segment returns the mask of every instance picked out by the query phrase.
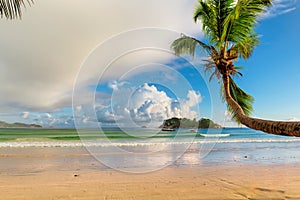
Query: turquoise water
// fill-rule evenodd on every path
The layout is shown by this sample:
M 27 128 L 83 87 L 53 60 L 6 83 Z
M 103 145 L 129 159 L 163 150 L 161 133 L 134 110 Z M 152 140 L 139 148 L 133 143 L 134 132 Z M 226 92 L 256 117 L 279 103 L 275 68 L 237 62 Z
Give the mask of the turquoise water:
M 195 133 L 188 129 L 177 130 L 179 132 L 160 132 L 159 129 L 129 129 L 123 130 L 110 128 L 100 132 L 96 130 L 81 130 L 79 135 L 74 129 L 0 129 L 0 153 L 2 163 L 8 162 L 5 166 L 16 167 L 15 163 L 22 163 L 22 166 L 36 162 L 49 162 L 53 165 L 64 165 L 69 166 L 70 162 L 76 164 L 80 163 L 84 166 L 102 168 L 112 168 L 126 172 L 141 173 L 160 169 L 166 166 L 195 165 L 201 165 L 246 164 L 288 164 L 293 163 L 300 164 L 300 138 L 271 135 L 262 132 L 244 128 L 208 129 L 202 129 Z M 49 157 L 43 156 L 48 154 L 52 156 Z M 204 134 L 209 137 L 200 136 Z
M 151 143 L 173 143 L 177 144 L 190 142 L 194 144 L 211 143 L 274 143 L 278 142 L 285 143 L 299 143 L 300 138 L 274 135 L 261 132 L 245 128 L 235 128 L 213 129 L 199 129 L 195 133 L 190 129 L 180 129 L 174 132 L 159 131 L 161 129 L 144 129 L 128 128 L 124 129 L 114 128 L 106 128 L 101 130 L 91 129 L 81 130 L 77 131 L 76 129 L 20 129 L 16 128 L 14 129 L 0 129 L 0 147 L 6 144 L 18 145 L 25 144 L 37 144 L 43 142 L 43 144 L 52 143 L 59 145 L 59 143 L 72 145 L 73 144 L 88 143 L 98 145 L 110 143 L 134 146 L 135 143 L 142 145 L 148 145 Z

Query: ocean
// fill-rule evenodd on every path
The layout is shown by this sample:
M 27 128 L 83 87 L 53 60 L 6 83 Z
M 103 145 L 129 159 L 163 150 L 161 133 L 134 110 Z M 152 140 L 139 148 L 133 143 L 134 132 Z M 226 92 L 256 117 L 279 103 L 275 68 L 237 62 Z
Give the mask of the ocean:
M 193 132 L 189 129 L 181 129 L 176 132 L 162 132 L 158 129 L 141 129 L 123 128 L 122 130 L 118 128 L 106 128 L 102 131 L 94 130 L 81 130 L 77 131 L 72 129 L 0 129 L 0 156 L 2 162 L 14 162 L 14 159 L 26 157 L 29 159 L 25 163 L 29 160 L 40 159 L 45 155 L 60 155 L 59 158 L 55 156 L 51 157 L 47 157 L 48 161 L 54 158 L 54 162 L 64 162 L 62 155 L 68 155 L 71 162 L 94 163 L 88 167 L 106 168 L 110 168 L 125 172 L 136 173 L 143 173 L 158 170 L 167 166 L 178 166 L 185 165 L 189 166 L 234 164 L 238 163 L 243 164 L 287 164 L 300 163 L 300 138 L 283 136 L 272 135 L 246 128 L 203 129 L 199 129 L 198 132 Z M 11 163 L 7 165 L 13 168 Z

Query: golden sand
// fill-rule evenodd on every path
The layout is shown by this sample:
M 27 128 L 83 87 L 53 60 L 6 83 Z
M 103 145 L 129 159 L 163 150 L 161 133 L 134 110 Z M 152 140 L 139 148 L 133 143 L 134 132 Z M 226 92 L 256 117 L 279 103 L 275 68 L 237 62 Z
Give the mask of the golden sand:
M 213 199 L 260 199 L 265 200 L 270 199 L 300 199 L 300 165 L 238 165 L 212 166 L 206 166 L 190 167 L 186 166 L 174 167 L 169 167 L 155 172 L 143 174 L 133 174 L 123 173 L 112 170 L 82 169 L 75 171 L 50 171 L 13 175 L 8 175 L 0 174 L 0 199 L 35 199 L 39 200 L 46 199 L 168 199 L 172 200 L 177 199 L 202 199 L 206 200 Z

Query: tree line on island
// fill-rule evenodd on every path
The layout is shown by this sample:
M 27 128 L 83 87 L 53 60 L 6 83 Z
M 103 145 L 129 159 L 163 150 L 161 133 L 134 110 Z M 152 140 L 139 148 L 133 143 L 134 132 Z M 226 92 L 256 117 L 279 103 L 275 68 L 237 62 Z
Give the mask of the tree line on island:
M 216 123 L 211 120 L 206 118 L 202 118 L 199 120 L 193 119 L 193 120 L 185 118 L 178 118 L 174 117 L 169 119 L 164 120 L 163 124 L 160 127 L 160 128 L 165 129 L 169 129 L 188 128 L 195 128 L 193 129 L 202 128 L 222 128 L 222 126 Z

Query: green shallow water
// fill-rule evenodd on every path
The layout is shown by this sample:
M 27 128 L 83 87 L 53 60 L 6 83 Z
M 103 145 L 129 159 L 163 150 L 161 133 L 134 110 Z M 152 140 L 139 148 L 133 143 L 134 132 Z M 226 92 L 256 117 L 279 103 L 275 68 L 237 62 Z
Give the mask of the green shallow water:
M 99 132 L 98 130 L 93 130 L 81 131 L 79 135 L 76 129 L 46 129 L 32 128 L 34 129 L 26 128 L 0 128 L 0 141 L 7 141 L 23 139 L 37 139 L 44 140 L 42 139 L 61 140 L 78 140 L 82 139 L 91 140 L 107 138 L 110 139 L 122 139 L 151 138 L 165 138 L 184 137 L 195 137 L 195 133 L 182 133 L 178 134 L 175 132 L 161 132 L 137 131 L 133 131 L 128 134 L 120 130 L 107 130 L 103 132 Z M 199 134 L 197 137 L 201 137 Z

